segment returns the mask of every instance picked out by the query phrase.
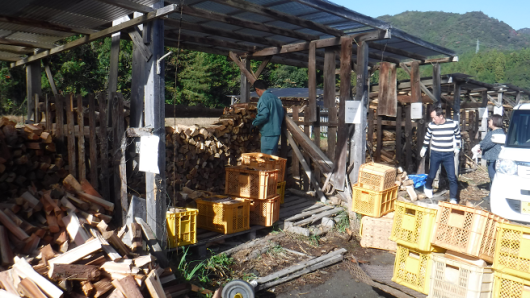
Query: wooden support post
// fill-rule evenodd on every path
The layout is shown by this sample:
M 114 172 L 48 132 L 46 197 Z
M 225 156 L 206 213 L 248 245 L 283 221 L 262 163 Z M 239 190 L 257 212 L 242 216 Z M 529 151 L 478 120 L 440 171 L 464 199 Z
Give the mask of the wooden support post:
M 292 166 L 291 164 L 292 173 L 291 173 L 297 184 L 298 182 L 301 189 L 302 183 L 300 173 L 300 163 L 298 158 L 293 152 L 292 157 Z M 297 106 L 292 106 L 292 118 L 295 122 L 299 120 L 299 107 Z
M 410 75 L 411 81 L 411 101 L 414 102 L 422 102 L 422 93 L 420 85 L 421 76 L 420 75 L 419 62 L 414 60 L 411 64 L 411 71 Z
M 433 86 L 432 84 L 433 89 L 433 93 L 434 97 L 438 100 L 437 104 L 441 106 L 441 83 L 440 68 L 441 68 L 440 64 L 436 63 L 434 64 L 433 65 Z
M 328 109 L 328 123 L 337 123 L 337 112 L 335 100 L 335 84 L 336 80 L 335 73 L 335 55 L 335 49 L 331 48 L 325 48 L 324 65 L 324 73 L 323 77 L 324 91 L 324 107 Z M 327 135 L 328 144 L 327 155 L 331 160 L 335 160 L 335 150 L 337 139 L 337 126 L 328 126 Z
M 317 120 L 316 113 L 316 89 L 317 85 L 316 78 L 316 42 L 311 42 L 309 47 L 308 70 L 308 106 L 304 112 L 304 122 L 314 122 Z
M 68 161 L 69 169 L 69 173 L 75 176 L 77 171 L 76 170 L 76 162 L 75 141 L 74 118 L 74 114 L 73 110 L 74 106 L 74 95 L 70 94 L 66 101 L 67 130 L 68 128 L 67 135 Z
M 453 106 L 454 109 L 453 114 L 453 120 L 457 122 L 458 123 L 460 123 L 460 106 L 461 100 L 460 96 L 461 88 L 461 83 L 459 82 L 455 82 L 454 85 L 454 92 L 453 99 L 454 97 Z
M 54 96 L 56 96 L 58 93 L 53 77 L 50 67 L 49 63 L 50 64 L 48 59 L 44 59 L 43 62 L 45 69 L 46 74 L 51 88 Z M 48 122 L 48 119 L 47 120 Z
M 331 182 L 336 189 L 342 191 L 344 190 L 346 174 L 346 166 L 348 138 L 348 126 L 345 122 L 345 104 L 346 100 L 351 100 L 351 69 L 352 41 L 350 37 L 344 36 L 341 39 L 340 70 L 340 97 L 338 121 L 339 124 L 337 133 L 338 139 L 335 154 L 333 175 L 331 178 Z
M 153 54 L 153 58 L 146 63 L 146 69 L 147 83 L 145 87 L 145 126 L 149 127 L 153 127 L 153 135 L 159 136 L 158 164 L 159 174 L 150 173 L 146 173 L 146 183 L 147 223 L 151 228 L 163 247 L 165 248 L 167 239 L 165 217 L 166 219 L 166 157 L 165 150 L 166 146 L 165 129 L 165 98 L 164 65 L 162 62 L 160 74 L 157 74 L 157 67 L 156 62 L 158 58 L 164 55 L 164 21 L 157 19 L 152 21 L 151 30 L 152 41 L 149 45 L 149 48 Z M 156 9 L 163 7 L 165 1 L 160 1 L 152 5 Z
M 281 128 L 282 133 L 280 137 L 280 157 L 287 159 L 288 157 L 288 150 L 287 139 L 285 133 L 287 129 L 286 126 L 285 122 L 282 122 L 282 130 Z M 287 115 L 287 112 L 285 108 L 283 108 L 284 112 L 284 115 Z
M 405 143 L 406 151 L 405 149 L 406 155 L 406 161 L 405 163 L 407 172 L 411 174 L 413 170 L 412 157 L 412 133 L 411 112 L 411 105 L 409 104 L 404 108 L 406 109 L 405 126 L 405 139 L 406 145 Z
M 353 152 L 350 152 L 350 163 L 354 161 L 354 166 L 353 170 L 350 174 L 350 182 L 352 186 L 357 182 L 360 166 L 365 163 L 366 143 L 366 135 L 365 131 L 367 119 L 366 110 L 367 112 L 369 97 L 369 88 L 368 59 L 369 48 L 367 42 L 363 41 L 357 48 L 357 54 L 356 73 L 357 77 L 356 90 L 356 96 L 354 100 L 361 101 L 359 106 L 361 118 L 360 123 L 355 125 L 355 130 L 353 142 Z
M 373 136 L 374 130 L 374 110 L 371 108 L 369 108 L 368 111 L 368 121 L 367 140 L 367 145 L 369 149 L 369 151 L 373 159 L 374 152 L 373 148 L 374 148 Z
M 27 64 L 26 69 L 26 87 L 27 109 L 27 120 L 34 120 L 36 124 L 37 116 L 35 113 L 35 103 L 34 99 L 36 94 L 40 96 L 42 94 L 41 83 L 41 65 L 39 61 L 35 61 Z
M 58 154 L 59 153 L 64 153 L 64 108 L 65 98 L 61 95 L 59 94 L 55 96 L 55 105 L 56 111 L 55 116 L 56 114 L 56 119 L 55 124 L 56 122 L 55 131 L 55 137 L 57 149 Z
M 377 115 L 384 115 L 394 117 L 396 116 L 397 101 L 397 84 L 396 75 L 397 73 L 396 64 L 391 63 L 387 62 L 382 62 L 379 72 L 380 75 L 379 80 L 379 84 L 380 90 L 379 95 L 379 99 L 377 111 Z
M 241 70 L 240 83 L 240 101 L 241 103 L 245 103 L 250 102 L 250 85 L 251 85 L 245 74 Z M 245 60 L 244 58 L 245 69 L 250 70 L 250 62 L 251 62 L 250 58 L 246 58 Z
M 120 225 L 126 224 L 125 223 L 128 205 L 127 198 L 127 182 L 125 156 L 126 140 L 124 140 L 125 136 L 123 103 L 123 97 L 118 93 L 113 93 L 111 105 L 112 105 L 112 110 L 113 118 L 112 116 L 113 138 L 113 154 L 112 163 L 114 171 L 114 202 L 117 207 L 115 210 L 115 217 L 121 220 Z
M 316 111 L 315 109 L 316 117 L 316 121 L 315 121 L 313 126 L 314 142 L 318 149 L 322 148 L 320 142 L 321 144 L 320 133 L 321 135 L 320 128 L 320 107 L 316 106 Z M 320 170 L 318 166 L 317 166 L 315 167 L 314 168 L 314 174 L 316 181 L 320 183 Z

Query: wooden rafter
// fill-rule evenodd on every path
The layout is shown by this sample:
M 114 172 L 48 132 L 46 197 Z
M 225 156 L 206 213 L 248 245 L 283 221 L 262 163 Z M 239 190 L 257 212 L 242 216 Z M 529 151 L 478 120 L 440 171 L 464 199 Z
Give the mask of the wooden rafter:
M 183 6 L 183 14 L 220 22 L 251 29 L 259 31 L 267 32 L 276 35 L 280 35 L 303 40 L 312 40 L 320 38 L 315 35 L 307 34 L 299 32 L 292 30 L 285 29 L 256 22 L 245 20 L 240 18 L 234 17 L 219 13 L 214 12 L 207 10 L 196 8 L 188 6 Z
M 96 32 L 96 30 L 81 28 L 69 27 L 49 22 L 20 17 L 6 16 L 0 16 L 0 22 L 8 23 L 40 28 L 43 28 L 56 31 L 65 32 L 84 34 L 91 34 Z
M 194 36 L 181 33 L 180 37 L 181 41 L 185 41 L 190 42 L 201 44 L 226 48 L 243 51 L 252 51 L 257 49 L 257 47 L 240 44 L 233 42 L 215 38 Z M 177 40 L 179 38 L 178 34 L 171 32 L 165 32 L 165 37 L 170 39 Z
M 249 42 L 266 45 L 267 46 L 280 46 L 284 45 L 284 43 L 271 39 L 230 31 L 226 30 L 218 29 L 207 26 L 199 25 L 191 23 L 184 21 L 180 22 L 177 20 L 169 19 L 165 19 L 165 24 L 167 25 L 174 26 L 181 29 L 191 31 L 203 33 L 220 37 L 242 40 Z
M 8 39 L 4 37 L 0 39 L 0 44 L 10 45 L 15 46 L 20 46 L 28 48 L 37 48 L 50 49 L 54 47 L 54 45 L 46 43 L 33 42 L 25 41 L 21 41 L 12 39 Z
M 12 67 L 23 65 L 29 62 L 36 61 L 49 56 L 53 54 L 65 51 L 93 41 L 131 27 L 148 22 L 154 19 L 162 17 L 166 15 L 177 11 L 177 5 L 172 4 L 147 14 L 122 23 L 95 33 L 88 35 L 63 45 L 47 50 L 11 64 Z
M 369 43 L 369 48 L 373 48 L 382 51 L 402 56 L 418 60 L 422 60 L 423 61 L 427 59 L 425 56 L 420 55 L 413 53 L 408 52 L 403 50 L 391 47 L 383 44 L 373 42 Z
M 212 0 L 213 1 L 225 5 L 240 9 L 246 11 L 258 14 L 269 17 L 273 19 L 292 24 L 334 36 L 341 36 L 345 34 L 340 30 L 311 21 L 307 20 L 291 15 L 267 8 L 263 6 L 245 1 L 241 0 Z

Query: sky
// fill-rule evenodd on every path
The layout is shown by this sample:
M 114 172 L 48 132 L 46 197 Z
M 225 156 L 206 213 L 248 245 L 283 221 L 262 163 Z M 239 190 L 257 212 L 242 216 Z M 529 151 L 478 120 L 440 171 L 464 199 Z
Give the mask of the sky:
M 471 11 L 481 11 L 490 17 L 492 17 L 504 22 L 516 30 L 524 28 L 530 28 L 530 0 L 448 0 L 440 1 L 418 0 L 406 0 L 402 1 L 396 0 L 379 0 L 375 1 L 363 0 L 332 0 L 330 1 L 358 12 L 375 18 L 385 14 L 394 15 L 406 11 L 440 11 L 464 14 Z

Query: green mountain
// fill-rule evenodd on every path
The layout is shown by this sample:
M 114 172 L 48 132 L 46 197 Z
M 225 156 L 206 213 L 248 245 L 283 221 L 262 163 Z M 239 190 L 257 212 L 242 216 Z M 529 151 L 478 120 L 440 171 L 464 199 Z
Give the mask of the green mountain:
M 482 12 L 476 11 L 463 14 L 451 13 L 432 11 L 427 12 L 411 11 L 407 11 L 393 16 L 385 15 L 378 18 L 391 24 L 395 27 L 425 40 L 445 47 L 454 50 L 459 54 L 475 51 L 478 39 L 480 44 L 480 51 L 489 50 L 512 51 L 530 47 L 530 28 L 525 28 L 518 31 L 514 29 L 507 24 L 494 18 L 489 17 Z

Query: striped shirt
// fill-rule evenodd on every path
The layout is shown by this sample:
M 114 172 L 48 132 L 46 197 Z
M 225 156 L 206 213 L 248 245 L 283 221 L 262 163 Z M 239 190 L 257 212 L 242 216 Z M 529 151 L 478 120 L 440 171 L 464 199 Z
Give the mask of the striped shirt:
M 446 152 L 450 152 L 454 151 L 454 146 L 460 148 L 461 140 L 461 136 L 459 126 L 457 122 L 450 119 L 445 119 L 445 123 L 438 125 L 433 122 L 429 123 L 425 137 L 423 145 L 428 147 L 431 143 L 431 150 L 438 151 Z

